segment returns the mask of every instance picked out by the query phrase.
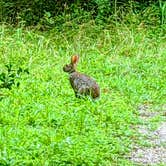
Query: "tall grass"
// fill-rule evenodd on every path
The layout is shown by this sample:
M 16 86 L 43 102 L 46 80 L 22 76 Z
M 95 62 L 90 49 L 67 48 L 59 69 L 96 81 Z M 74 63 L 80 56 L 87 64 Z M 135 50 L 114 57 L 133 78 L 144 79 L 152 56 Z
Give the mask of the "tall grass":
M 125 15 L 125 20 L 121 22 L 104 26 L 96 25 L 93 20 L 73 27 L 64 24 L 63 32 L 55 28 L 48 32 L 39 32 L 22 28 L 11 28 L 4 25 L 0 26 L 0 64 L 1 68 L 0 72 L 5 71 L 4 64 L 12 63 L 14 68 L 29 68 L 29 75 L 23 73 L 19 79 L 20 87 L 13 85 L 11 90 L 5 89 L 1 89 L 1 94 L 3 98 L 0 102 L 0 163 L 3 165 L 134 165 L 127 158 L 132 147 L 132 143 L 137 141 L 137 134 L 131 127 L 139 122 L 137 115 L 137 107 L 141 104 L 149 103 L 155 107 L 165 104 L 166 87 L 165 83 L 166 79 L 165 75 L 166 71 L 165 63 L 166 59 L 165 44 L 165 29 L 154 25 L 150 26 L 137 14 Z M 68 76 L 62 71 L 62 67 L 70 61 L 70 56 L 75 53 L 79 53 L 81 56 L 78 66 L 78 71 L 85 73 L 94 77 L 101 87 L 101 98 L 94 102 L 89 98 L 83 99 L 76 99 L 69 83 Z
M 161 0 L 159 0 L 159 3 L 161 15 L 161 23 L 164 24 L 166 23 L 166 2 Z

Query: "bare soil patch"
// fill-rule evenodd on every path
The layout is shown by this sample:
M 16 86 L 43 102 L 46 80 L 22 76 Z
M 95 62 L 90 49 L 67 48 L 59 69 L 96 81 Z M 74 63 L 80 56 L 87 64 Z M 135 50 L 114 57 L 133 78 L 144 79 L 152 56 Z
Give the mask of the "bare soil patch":
M 148 144 L 148 146 L 147 147 L 143 147 L 135 144 L 131 155 L 131 160 L 135 163 L 142 165 L 152 165 L 161 164 L 166 165 L 166 122 L 162 122 L 159 126 L 155 131 L 151 131 L 149 128 L 149 124 L 148 121 L 149 119 L 159 115 L 159 112 L 155 112 L 149 111 L 149 106 L 147 105 L 141 105 L 138 110 L 139 112 L 140 118 L 146 123 L 143 125 L 138 125 L 137 128 L 138 131 Z M 165 116 L 165 106 L 163 106 L 162 116 Z

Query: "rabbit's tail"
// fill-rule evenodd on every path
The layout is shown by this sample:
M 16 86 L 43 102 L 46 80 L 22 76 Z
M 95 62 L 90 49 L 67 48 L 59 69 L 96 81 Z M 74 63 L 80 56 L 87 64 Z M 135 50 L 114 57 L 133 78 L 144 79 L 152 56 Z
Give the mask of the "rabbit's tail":
M 94 98 L 98 98 L 100 95 L 100 90 L 98 85 L 96 85 L 93 87 L 93 91 L 92 96 Z

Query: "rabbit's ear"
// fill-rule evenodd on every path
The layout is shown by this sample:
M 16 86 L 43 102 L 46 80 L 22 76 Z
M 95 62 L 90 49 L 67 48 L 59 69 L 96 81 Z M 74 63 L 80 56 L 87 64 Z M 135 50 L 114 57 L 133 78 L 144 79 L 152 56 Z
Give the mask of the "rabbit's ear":
M 71 59 L 71 63 L 73 64 L 77 64 L 79 59 L 79 56 L 77 55 L 73 55 Z

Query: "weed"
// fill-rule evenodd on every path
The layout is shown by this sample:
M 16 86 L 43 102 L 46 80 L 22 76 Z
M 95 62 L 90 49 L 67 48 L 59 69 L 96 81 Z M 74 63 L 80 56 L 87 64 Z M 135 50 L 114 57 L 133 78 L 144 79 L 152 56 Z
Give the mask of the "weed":
M 11 89 L 12 85 L 13 85 L 15 84 L 15 80 L 21 76 L 19 75 L 23 72 L 28 73 L 29 75 L 29 73 L 28 69 L 22 69 L 20 66 L 19 69 L 15 70 L 12 69 L 12 65 L 10 64 L 6 64 L 5 67 L 7 68 L 7 72 L 4 72 L 0 73 L 0 82 L 1 80 L 0 88 L 4 88 Z M 20 83 L 18 82 L 17 81 L 16 86 L 18 87 Z

